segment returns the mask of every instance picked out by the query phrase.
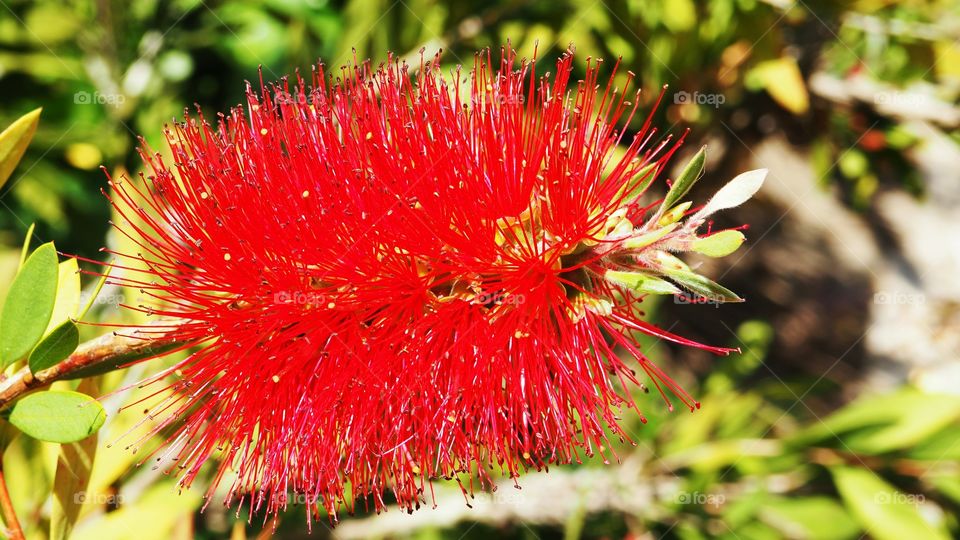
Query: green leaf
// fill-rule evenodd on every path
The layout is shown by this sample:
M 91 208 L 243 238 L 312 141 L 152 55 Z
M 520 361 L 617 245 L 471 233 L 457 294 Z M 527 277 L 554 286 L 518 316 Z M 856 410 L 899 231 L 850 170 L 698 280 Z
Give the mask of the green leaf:
M 692 201 L 687 201 L 676 206 L 667 211 L 658 221 L 657 224 L 662 227 L 665 227 L 678 221 L 685 215 L 692 205 Z
M 700 177 L 704 171 L 706 155 L 706 148 L 704 145 L 697 153 L 687 164 L 672 184 L 661 206 L 662 211 L 666 211 L 672 208 L 679 200 L 685 196 Z
M 106 416 L 105 411 L 98 401 L 87 395 L 71 391 L 46 391 L 27 395 L 15 403 L 10 411 L 9 422 L 26 434 L 38 440 L 57 443 L 68 443 L 81 440 L 95 433 L 104 423 Z
M 743 299 L 728 289 L 709 279 L 703 276 L 690 271 L 676 270 L 665 270 L 664 273 L 671 279 L 688 290 L 701 297 L 711 302 L 720 303 L 743 302 Z
M 57 297 L 58 267 L 56 251 L 52 242 L 41 246 L 29 257 L 11 285 L 0 316 L 0 364 L 3 368 L 25 357 L 42 338 L 52 314 Z
M 871 537 L 881 540 L 900 540 L 908 538 L 922 538 L 928 540 L 948 540 L 948 535 L 941 529 L 925 521 L 917 508 L 922 496 L 903 494 L 869 470 L 850 467 L 835 467 L 830 469 L 839 492 L 845 504 Z
M 659 270 L 665 273 L 676 272 L 680 271 L 685 272 L 690 272 L 691 270 L 689 266 L 680 259 L 673 255 L 665 251 L 660 250 L 654 253 L 655 262 L 659 266 Z
M 50 522 L 50 540 L 65 540 L 70 537 L 74 525 L 79 517 L 85 498 L 81 496 L 87 492 L 98 444 L 97 437 L 88 437 L 82 440 L 61 445 L 54 480 Z M 94 379 L 84 379 L 77 388 L 83 392 L 97 393 L 98 389 Z
M 960 462 L 960 431 L 957 430 L 955 423 L 951 423 L 948 427 L 942 430 L 924 438 L 916 444 L 907 449 L 910 458 L 919 460 L 940 461 L 948 460 L 949 461 Z
M 20 270 L 23 266 L 29 252 L 29 247 L 33 234 L 35 227 L 35 223 L 33 223 L 29 226 L 21 251 L 21 253 L 17 269 Z
M 843 540 L 860 538 L 862 529 L 840 503 L 828 497 L 814 496 L 789 498 L 781 497 L 768 498 L 760 512 L 761 520 L 779 530 L 782 536 L 788 538 L 802 538 L 812 540 Z
M 620 188 L 615 200 L 622 200 L 621 204 L 626 205 L 634 202 L 645 193 L 657 175 L 656 162 L 645 166 Z
M 724 257 L 731 254 L 741 246 L 745 239 L 743 233 L 738 230 L 724 230 L 706 237 L 699 238 L 692 243 L 691 249 L 696 252 L 712 257 Z
M 97 282 L 87 302 L 79 312 L 77 316 L 77 320 L 82 320 L 86 315 L 95 303 L 97 298 L 101 291 L 109 275 L 113 268 L 113 262 L 110 262 L 100 278 Z
M 940 475 L 928 477 L 927 481 L 931 483 L 939 492 L 949 498 L 955 503 L 960 504 L 960 479 L 950 474 L 946 474 L 944 475 Z
M 65 322 L 75 318 L 80 305 L 81 287 L 79 267 L 76 258 L 71 258 L 59 263 L 58 270 L 57 293 L 54 308 L 44 335 L 49 335 L 53 330 L 59 327 Z
M 670 225 L 645 233 L 625 239 L 623 244 L 626 249 L 642 249 L 660 240 L 678 227 L 679 223 L 671 223 Z
M 75 351 L 79 344 L 79 331 L 75 323 L 69 320 L 63 323 L 41 340 L 31 352 L 28 358 L 28 362 L 31 372 L 36 373 L 59 363 Z
M 871 454 L 878 454 L 901 449 L 913 449 L 942 430 L 947 429 L 960 418 L 960 397 L 940 394 L 927 394 L 911 388 L 906 388 L 895 393 L 861 398 L 820 422 L 791 438 L 791 443 L 800 446 L 828 442 L 841 442 L 844 447 L 853 451 Z
M 178 522 L 189 516 L 204 502 L 197 490 L 184 490 L 180 495 L 174 480 L 164 479 L 149 486 L 142 494 L 120 506 L 118 510 L 105 513 L 88 526 L 86 523 L 71 535 L 71 540 L 97 540 L 127 538 L 131 538 L 131 531 L 136 531 L 135 538 L 139 540 L 168 540 L 176 537 L 174 531 Z
M 645 294 L 678 294 L 682 292 L 674 285 L 668 281 L 639 272 L 615 271 L 607 271 L 604 275 L 604 279 L 628 288 L 638 293 Z
M 37 127 L 41 110 L 38 108 L 19 118 L 0 134 L 0 188 L 2 188 L 21 159 L 33 136 Z

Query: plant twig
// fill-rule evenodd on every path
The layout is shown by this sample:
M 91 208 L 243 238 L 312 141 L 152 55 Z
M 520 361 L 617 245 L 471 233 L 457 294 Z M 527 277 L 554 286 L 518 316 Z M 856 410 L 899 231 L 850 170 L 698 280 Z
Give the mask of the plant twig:
M 24 540 L 25 538 L 21 525 L 17 517 L 7 488 L 3 470 L 2 462 L 0 462 L 0 512 L 2 512 L 4 522 L 11 540 Z
M 146 337 L 147 328 L 132 332 L 130 336 L 109 333 L 81 344 L 76 351 L 63 361 L 47 369 L 33 373 L 27 365 L 0 382 L 0 409 L 15 399 L 31 391 L 45 387 L 59 380 L 74 379 L 112 370 L 135 361 L 148 358 L 191 345 L 165 337 Z

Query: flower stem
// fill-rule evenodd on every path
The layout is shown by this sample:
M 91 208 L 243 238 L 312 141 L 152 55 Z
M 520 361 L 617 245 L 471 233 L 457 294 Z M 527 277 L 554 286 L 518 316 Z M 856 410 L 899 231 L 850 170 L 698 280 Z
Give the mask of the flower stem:
M 0 459 L 0 512 L 2 512 L 3 518 L 6 525 L 7 531 L 11 540 L 24 540 L 25 538 L 23 531 L 14 509 L 6 484 L 5 478 L 3 472 L 2 459 Z

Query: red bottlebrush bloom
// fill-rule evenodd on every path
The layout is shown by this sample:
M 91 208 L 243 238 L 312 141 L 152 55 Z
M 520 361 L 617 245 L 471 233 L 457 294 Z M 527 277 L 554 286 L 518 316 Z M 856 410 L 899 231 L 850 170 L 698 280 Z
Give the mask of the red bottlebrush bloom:
M 141 153 L 151 173 L 143 190 L 129 182 L 114 182 L 113 206 L 129 221 L 116 226 L 143 249 L 140 254 L 120 254 L 149 268 L 115 279 L 152 297 L 149 313 L 178 320 L 163 336 L 200 345 L 199 350 L 151 382 L 175 375 L 174 392 L 151 411 L 176 428 L 167 443 L 187 486 L 215 453 L 221 460 L 215 483 L 230 476 L 229 500 L 240 499 L 273 513 L 286 505 L 291 495 L 332 515 L 361 497 L 380 511 L 384 489 L 391 487 L 400 506 L 409 510 L 430 499 L 430 479 L 479 477 L 484 484 L 493 465 L 513 477 L 528 468 L 575 461 L 605 450 L 605 428 L 622 437 L 617 411 L 637 407 L 623 389 L 638 386 L 637 365 L 662 393 L 670 392 L 692 410 L 698 404 L 642 353 L 635 332 L 724 354 L 728 349 L 703 346 L 644 322 L 637 307 L 645 294 L 679 294 L 678 285 L 705 299 L 740 300 L 669 253 L 693 249 L 714 256 L 734 250 L 744 238 L 736 229 L 701 237 L 695 232 L 710 212 L 740 203 L 760 187 L 756 174 L 732 183 L 696 214 L 678 200 L 702 170 L 702 152 L 673 184 L 665 201 L 639 202 L 678 145 L 646 124 L 634 135 L 615 127 L 634 118 L 638 101 L 629 88 L 600 84 L 598 62 L 588 62 L 585 80 L 571 81 L 573 54 L 558 59 L 554 77 L 537 78 L 532 65 L 506 51 L 498 69 L 481 53 L 467 79 L 444 77 L 437 58 L 421 62 L 414 76 L 396 60 L 374 71 L 368 64 L 350 66 L 332 83 L 320 67 L 313 73 L 311 89 L 303 80 L 248 91 L 248 103 L 211 126 L 200 113 L 166 130 L 175 167 L 146 149 Z

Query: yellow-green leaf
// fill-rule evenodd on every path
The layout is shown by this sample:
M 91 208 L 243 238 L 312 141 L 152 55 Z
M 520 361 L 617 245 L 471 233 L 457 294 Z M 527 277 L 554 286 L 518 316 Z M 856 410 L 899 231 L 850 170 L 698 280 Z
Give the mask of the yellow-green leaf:
M 696 252 L 712 257 L 724 257 L 734 252 L 741 246 L 745 239 L 743 233 L 738 230 L 724 230 L 705 237 L 699 238 L 692 243 L 691 249 Z
M 678 227 L 678 223 L 675 222 L 665 227 L 659 228 L 649 232 L 634 236 L 625 239 L 623 244 L 626 249 L 642 249 L 660 240 Z
M 43 336 L 52 315 L 57 295 L 58 267 L 56 250 L 52 242 L 40 246 L 27 260 L 15 278 L 6 298 L 0 318 L 0 365 L 5 367 L 27 356 Z
M 877 476 L 873 471 L 851 467 L 833 467 L 831 471 L 838 490 L 845 504 L 871 537 L 881 540 L 900 540 L 908 538 L 922 538 L 928 540 L 948 540 L 948 536 L 942 529 L 931 524 L 924 520 L 917 507 L 922 501 L 924 497 L 903 493 Z
M 670 209 L 682 198 L 686 195 L 703 173 L 705 165 L 706 155 L 706 148 L 704 145 L 687 164 L 672 184 L 662 204 L 661 208 L 665 211 Z
M 67 320 L 42 339 L 31 352 L 28 358 L 28 364 L 32 372 L 36 373 L 53 366 L 65 359 L 76 350 L 79 344 L 79 330 L 73 321 Z
M 22 268 L 26 260 L 27 256 L 29 252 L 29 247 L 33 234 L 35 227 L 35 223 L 31 223 L 25 236 L 25 239 L 21 251 L 19 262 L 17 267 L 18 271 Z
M 678 294 L 681 292 L 676 286 L 669 282 L 640 272 L 614 271 L 608 271 L 604 274 L 604 278 L 609 281 L 623 286 L 641 294 Z
M 69 537 L 78 518 L 85 500 L 98 444 L 97 437 L 88 437 L 80 441 L 61 445 L 55 474 L 50 521 L 50 540 L 65 540 Z M 94 379 L 84 379 L 77 388 L 82 392 L 97 393 L 98 389 Z
M 664 272 L 671 279 L 688 290 L 710 302 L 718 303 L 741 302 L 744 300 L 728 289 L 705 277 L 691 271 L 675 270 Z
M 0 189 L 4 185 L 21 159 L 33 136 L 37 127 L 41 110 L 38 108 L 19 118 L 0 134 Z
M 665 227 L 680 220 L 692 206 L 692 201 L 687 201 L 676 206 L 667 211 L 658 221 L 657 225 L 661 227 Z
M 71 258 L 59 263 L 58 272 L 58 282 L 56 299 L 54 309 L 44 335 L 49 335 L 53 330 L 59 327 L 65 322 L 76 317 L 80 305 L 81 287 L 79 268 L 76 258 Z
M 103 424 L 106 418 L 105 411 L 98 401 L 87 395 L 71 391 L 45 391 L 28 395 L 17 401 L 10 411 L 9 422 L 29 436 L 39 440 L 58 443 L 68 443 L 81 440 L 95 433 Z
M 784 108 L 794 114 L 799 115 L 806 113 L 809 108 L 809 96 L 803 76 L 795 59 L 788 56 L 759 63 L 754 69 L 754 75 L 761 79 L 763 85 L 772 99 Z

